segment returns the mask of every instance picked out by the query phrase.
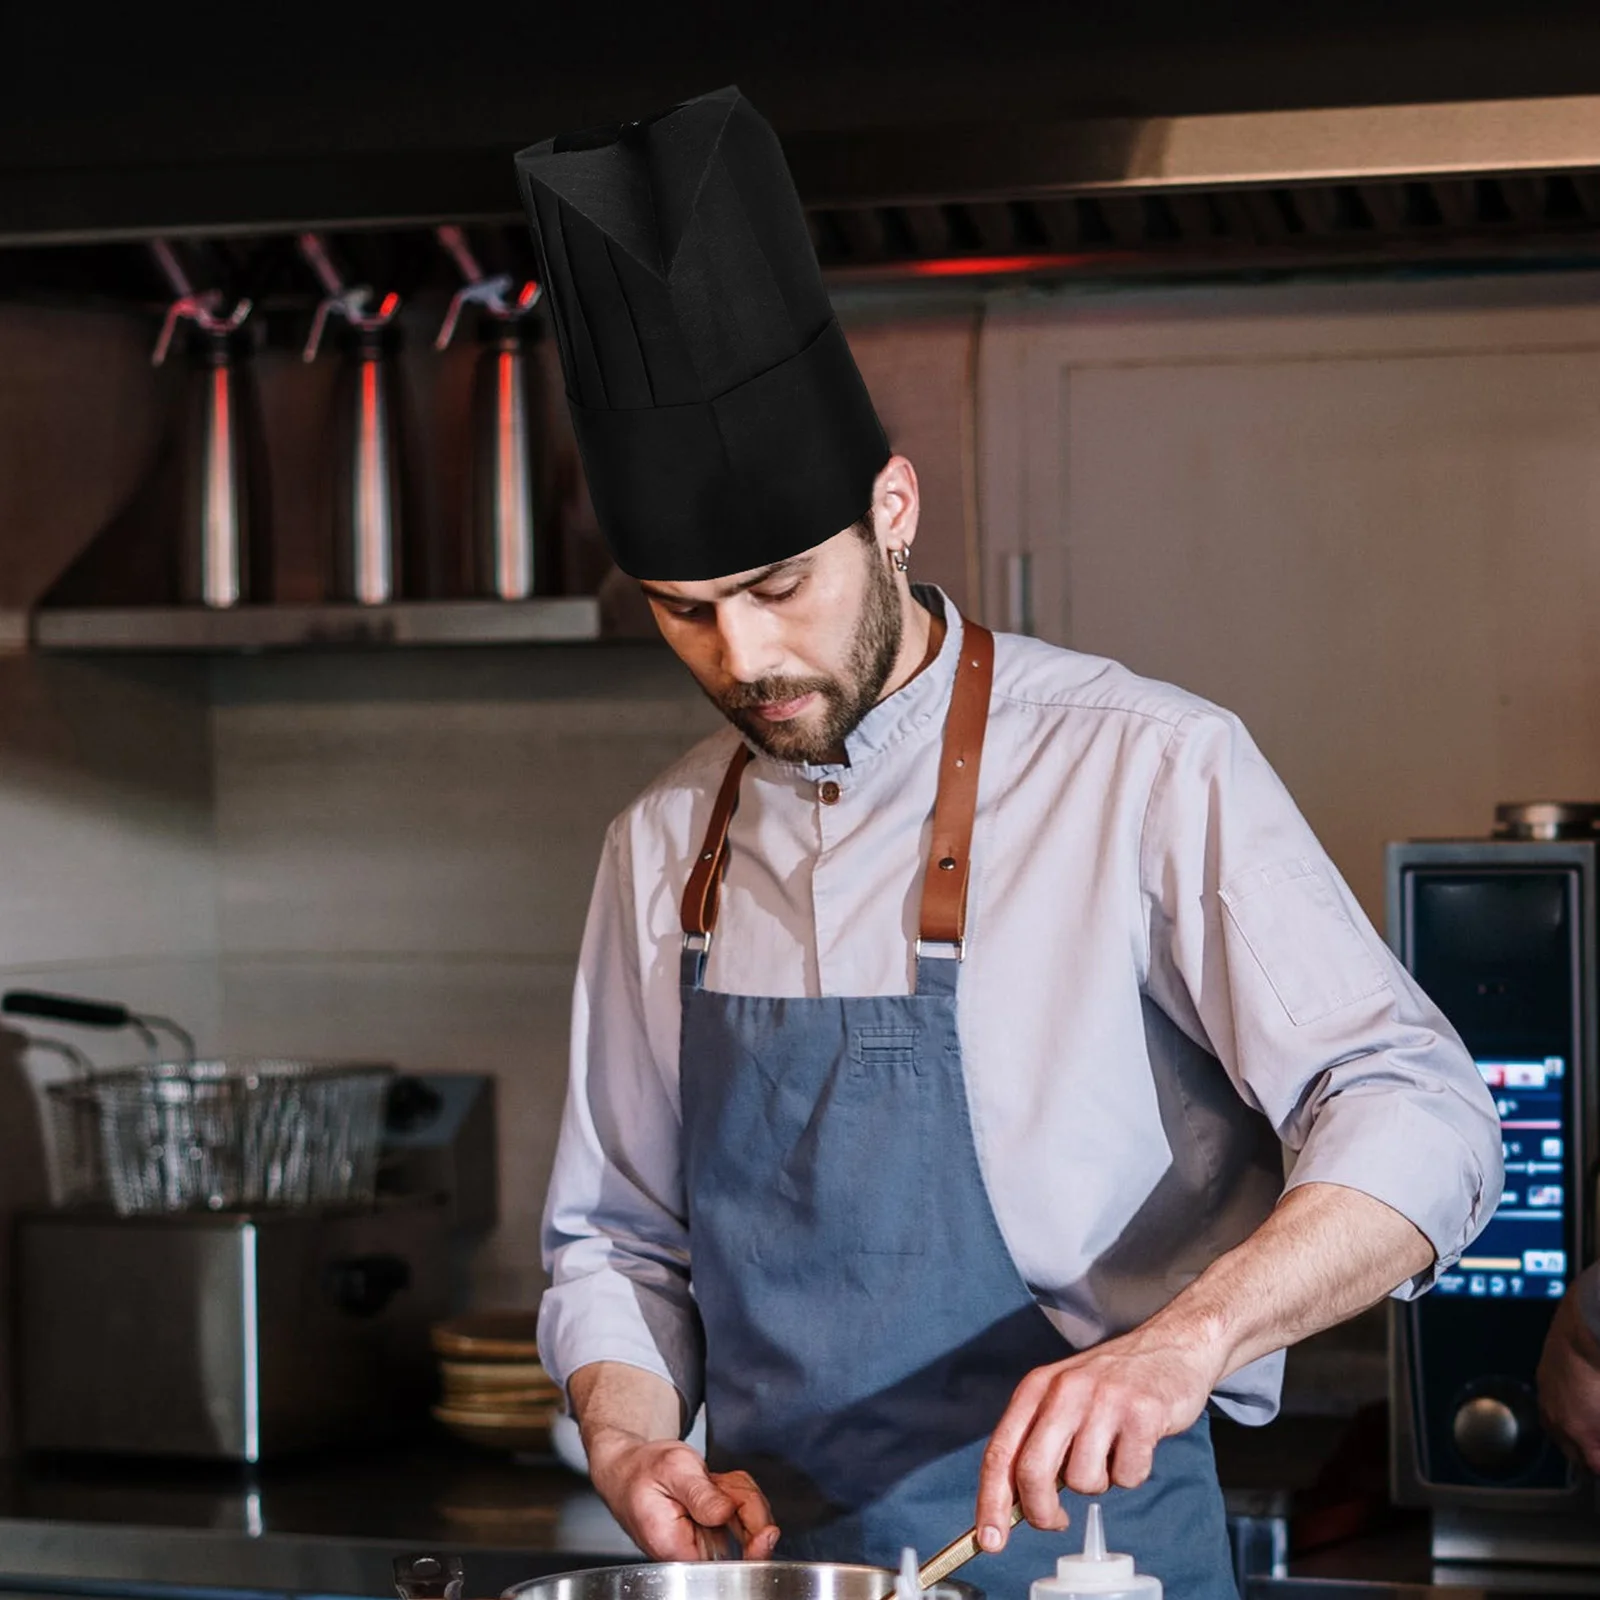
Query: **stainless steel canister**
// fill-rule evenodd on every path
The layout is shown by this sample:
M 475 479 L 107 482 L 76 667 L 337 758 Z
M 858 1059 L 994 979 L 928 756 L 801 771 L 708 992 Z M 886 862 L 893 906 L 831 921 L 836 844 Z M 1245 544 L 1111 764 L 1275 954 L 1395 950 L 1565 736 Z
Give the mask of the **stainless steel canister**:
M 407 508 L 404 501 L 402 415 L 394 353 L 397 334 L 387 326 L 353 326 L 350 332 L 349 347 L 341 374 L 336 423 L 336 490 L 333 533 L 335 594 L 338 599 L 365 605 L 387 604 L 401 598 L 407 578 L 403 570 Z
M 472 464 L 470 517 L 473 547 L 475 590 L 481 597 L 504 600 L 525 600 L 546 584 L 537 555 L 537 475 L 530 392 L 531 348 L 538 326 L 522 320 L 487 320 L 474 378 L 473 415 L 474 451 Z

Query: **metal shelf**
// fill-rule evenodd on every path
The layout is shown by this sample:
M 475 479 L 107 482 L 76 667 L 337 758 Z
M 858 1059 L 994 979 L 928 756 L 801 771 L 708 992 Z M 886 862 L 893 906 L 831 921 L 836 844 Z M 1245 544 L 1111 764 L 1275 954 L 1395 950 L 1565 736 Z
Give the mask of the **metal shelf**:
M 428 646 L 468 646 L 587 642 L 600 638 L 599 602 L 594 596 L 507 601 L 406 602 L 380 606 L 337 604 L 245 606 L 221 611 L 198 606 L 41 608 L 32 615 L 31 638 L 34 648 L 47 652 L 227 652 Z

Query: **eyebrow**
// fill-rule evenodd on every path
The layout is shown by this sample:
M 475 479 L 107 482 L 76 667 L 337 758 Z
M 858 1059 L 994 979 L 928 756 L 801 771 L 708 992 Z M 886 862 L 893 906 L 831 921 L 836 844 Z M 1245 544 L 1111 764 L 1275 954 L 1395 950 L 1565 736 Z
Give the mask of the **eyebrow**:
M 777 562 L 758 570 L 748 577 L 728 585 L 709 598 L 711 603 L 745 592 L 780 574 L 795 570 L 802 570 L 810 565 L 810 555 L 802 555 Z M 638 580 L 640 589 L 647 597 L 669 604 L 682 604 L 701 603 L 684 596 L 663 591 L 647 581 Z

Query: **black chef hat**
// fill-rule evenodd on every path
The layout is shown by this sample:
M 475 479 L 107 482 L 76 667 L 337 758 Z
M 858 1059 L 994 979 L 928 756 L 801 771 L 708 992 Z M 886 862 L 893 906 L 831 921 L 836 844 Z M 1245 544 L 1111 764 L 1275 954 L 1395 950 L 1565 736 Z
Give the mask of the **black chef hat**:
M 868 512 L 875 477 L 889 456 L 887 441 L 824 289 L 797 194 L 773 129 L 731 86 L 640 121 L 559 136 L 520 152 L 516 164 L 557 332 L 569 403 L 598 519 L 619 567 L 637 577 L 685 582 L 715 578 L 781 561 L 830 538 Z

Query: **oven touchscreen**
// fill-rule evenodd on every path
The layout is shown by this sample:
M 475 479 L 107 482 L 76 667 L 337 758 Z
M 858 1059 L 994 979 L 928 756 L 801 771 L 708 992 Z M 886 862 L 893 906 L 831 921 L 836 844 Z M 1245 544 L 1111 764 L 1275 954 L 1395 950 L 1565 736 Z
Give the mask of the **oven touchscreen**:
M 1565 1290 L 1569 1247 L 1568 1129 L 1570 1095 L 1565 1058 L 1549 1055 L 1535 1060 L 1477 1060 L 1478 1070 L 1494 1096 L 1501 1125 L 1505 1164 L 1505 1192 L 1492 1218 L 1452 1271 L 1440 1276 L 1435 1294 L 1490 1298 L 1554 1299 Z

